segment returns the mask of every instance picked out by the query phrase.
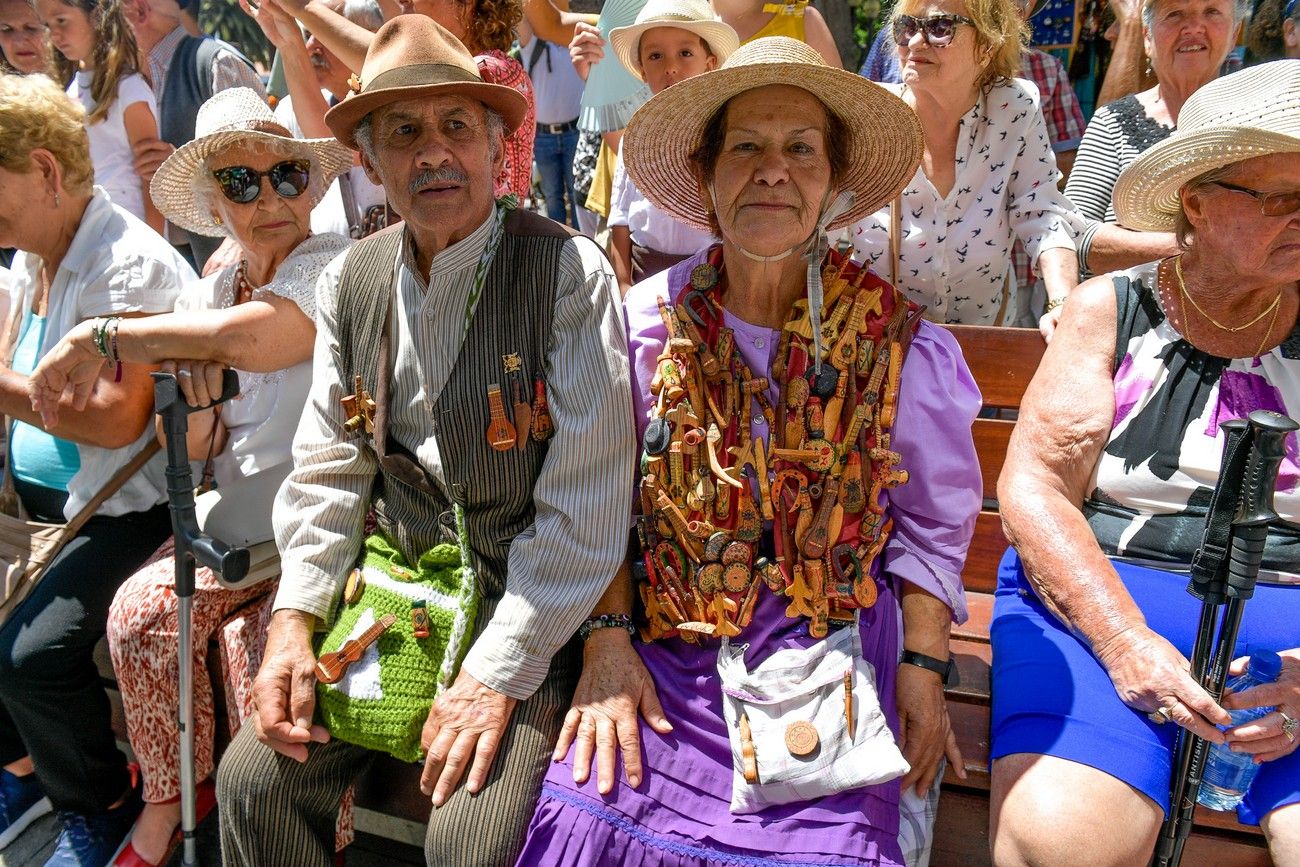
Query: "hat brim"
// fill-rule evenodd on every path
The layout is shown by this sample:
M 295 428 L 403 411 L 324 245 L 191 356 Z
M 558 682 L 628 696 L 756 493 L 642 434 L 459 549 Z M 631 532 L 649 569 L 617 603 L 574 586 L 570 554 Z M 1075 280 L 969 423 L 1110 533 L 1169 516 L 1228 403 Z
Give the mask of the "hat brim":
M 644 81 L 638 58 L 640 39 L 646 31 L 658 28 L 674 28 L 686 30 L 699 36 L 708 46 L 720 65 L 740 46 L 736 31 L 724 22 L 686 19 L 682 20 L 659 20 L 615 28 L 610 31 L 610 41 L 620 62 L 638 80 Z
M 1183 135 L 1177 133 L 1148 149 L 1126 168 L 1117 180 L 1112 197 L 1118 224 L 1139 231 L 1172 231 L 1181 210 L 1180 191 L 1184 185 L 1206 172 L 1257 157 L 1280 153 L 1300 153 L 1300 137 L 1243 126 L 1224 125 L 1196 130 Z
M 380 107 L 397 102 L 434 96 L 459 95 L 479 101 L 503 117 L 506 136 L 513 134 L 527 116 L 528 100 L 517 91 L 507 86 L 475 81 L 465 81 L 388 87 L 352 94 L 329 110 L 324 117 L 326 124 L 342 144 L 354 150 L 358 149 L 354 134 L 357 126 L 365 116 Z
M 895 198 L 914 175 L 922 157 L 923 144 L 921 124 L 913 111 L 897 96 L 877 84 L 848 71 L 802 62 L 767 62 L 718 69 L 680 82 L 659 93 L 638 110 L 627 127 L 622 144 L 625 168 L 641 192 L 658 208 L 691 227 L 712 230 L 689 155 L 698 145 L 709 120 L 720 107 L 738 94 L 771 85 L 795 86 L 810 92 L 843 122 L 850 136 L 847 164 L 842 167 L 837 189 L 854 193 L 851 208 L 828 228 L 835 229 L 857 222 Z
M 299 151 L 314 163 L 309 187 L 305 192 L 313 207 L 320 201 L 335 179 L 353 166 L 352 153 L 333 139 L 301 139 L 253 130 L 233 130 L 211 134 L 187 143 L 172 153 L 157 170 L 150 184 L 150 195 L 158 209 L 167 220 L 190 232 L 211 237 L 225 237 L 228 233 L 224 227 L 216 223 L 197 195 L 197 177 L 210 156 L 236 144 L 251 143 L 264 143 Z

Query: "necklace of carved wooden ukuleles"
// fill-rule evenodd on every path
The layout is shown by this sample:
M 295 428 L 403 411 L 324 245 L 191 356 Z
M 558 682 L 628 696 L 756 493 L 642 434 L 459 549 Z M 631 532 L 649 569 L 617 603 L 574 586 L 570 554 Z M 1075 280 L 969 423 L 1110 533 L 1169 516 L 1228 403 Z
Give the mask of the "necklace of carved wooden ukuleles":
M 812 636 L 825 637 L 831 620 L 852 621 L 855 609 L 873 606 L 877 590 L 870 568 L 887 541 L 893 523 L 885 516 L 882 492 L 908 480 L 890 443 L 903 360 L 922 311 L 866 269 L 832 252 L 822 267 L 827 309 L 821 330 L 823 357 L 820 369 L 811 360 L 814 345 L 806 300 L 795 303 L 771 368 L 781 395 L 775 408 L 768 399 L 769 379 L 753 376 L 723 319 L 718 299 L 723 286 L 720 249 L 715 249 L 672 304 L 658 302 L 669 335 L 649 387 L 655 402 L 644 437 L 639 532 L 643 558 L 635 567 L 647 622 L 642 632 L 647 641 L 675 634 L 694 643 L 702 636 L 736 636 L 750 623 L 761 586 L 789 598 L 786 616 L 807 618 Z M 765 521 L 772 521 L 775 561 L 757 555 Z M 764 417 L 771 441 L 750 434 L 754 403 Z

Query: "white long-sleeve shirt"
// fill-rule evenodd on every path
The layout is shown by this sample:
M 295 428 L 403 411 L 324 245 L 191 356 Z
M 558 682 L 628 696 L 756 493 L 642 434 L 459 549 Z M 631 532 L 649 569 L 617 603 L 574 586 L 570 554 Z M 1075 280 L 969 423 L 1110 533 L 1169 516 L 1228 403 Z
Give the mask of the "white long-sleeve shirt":
M 909 298 L 928 307 L 927 316 L 939 322 L 990 325 L 997 321 L 1011 264 L 1011 251 L 1016 237 L 1022 241 L 1032 262 L 1037 262 L 1043 251 L 1056 248 L 1075 249 L 1074 232 L 1078 223 L 1071 204 L 1056 187 L 1059 175 L 1034 84 L 1015 79 L 989 88 L 959 122 L 955 181 L 947 196 L 941 197 L 920 167 L 901 195 L 901 236 L 896 284 Z M 851 234 L 857 257 L 885 279 L 891 279 L 889 236 L 892 204 L 853 226 Z M 1005 323 L 1010 325 L 1016 311 L 1014 275 L 1010 277 Z M 902 85 L 882 85 L 900 92 Z
M 636 455 L 626 346 L 616 277 L 595 243 L 581 236 L 568 240 L 562 252 L 546 364 L 549 403 L 555 430 L 534 488 L 535 521 L 511 543 L 503 598 L 465 659 L 464 670 L 491 688 L 522 701 L 544 681 L 553 654 L 569 639 L 603 593 L 627 551 L 626 510 Z M 318 314 L 312 388 L 294 441 L 294 467 L 277 497 L 274 521 L 283 570 L 275 607 L 302 610 L 328 620 L 341 593 L 343 579 L 358 555 L 362 526 L 378 464 L 373 453 L 353 440 L 338 437 L 344 420 L 340 400 L 353 386 L 341 384 L 336 302 L 343 257 L 326 267 L 318 285 Z M 493 229 L 491 217 L 477 231 L 434 256 L 428 288 L 411 269 L 412 258 L 404 252 L 394 263 L 393 372 L 390 391 L 390 435 L 413 453 L 440 486 L 445 480 L 443 457 L 431 430 L 428 406 L 439 399 L 464 340 L 466 304 L 477 265 Z

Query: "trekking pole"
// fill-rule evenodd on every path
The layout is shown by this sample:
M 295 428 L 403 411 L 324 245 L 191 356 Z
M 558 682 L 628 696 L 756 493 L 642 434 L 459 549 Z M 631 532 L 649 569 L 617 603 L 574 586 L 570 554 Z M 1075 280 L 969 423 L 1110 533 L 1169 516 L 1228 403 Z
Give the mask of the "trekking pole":
M 181 742 L 180 747 L 181 826 L 183 838 L 182 866 L 193 867 L 198 864 L 196 846 L 196 782 L 194 778 L 192 611 L 196 563 L 220 573 L 226 582 L 236 583 L 245 577 L 249 568 L 249 554 L 246 548 L 233 548 L 201 531 L 196 517 L 194 490 L 187 445 L 188 415 L 234 398 L 239 392 L 238 373 L 227 368 L 224 372 L 222 395 L 207 407 L 189 407 L 180 391 L 175 375 L 155 372 L 155 410 L 162 420 L 168 460 L 166 474 L 175 550 L 175 591 L 178 603 L 179 675 L 180 705 L 178 719 Z
M 1191 662 L 1191 675 L 1218 704 L 1222 700 L 1228 667 L 1232 660 L 1245 602 L 1253 596 L 1270 524 L 1279 518 L 1273 508 L 1274 491 L 1287 435 L 1300 427 L 1294 420 L 1274 412 L 1259 410 L 1250 414 L 1249 423 L 1238 421 L 1224 423 L 1225 447 L 1219 480 L 1211 500 L 1205 537 L 1194 558 L 1188 592 L 1203 601 Z M 1209 742 L 1183 729 L 1179 734 L 1172 779 L 1170 809 L 1161 829 L 1153 860 L 1154 867 L 1178 867 L 1192 828 Z M 1221 606 L 1222 610 L 1215 639 L 1216 614 Z

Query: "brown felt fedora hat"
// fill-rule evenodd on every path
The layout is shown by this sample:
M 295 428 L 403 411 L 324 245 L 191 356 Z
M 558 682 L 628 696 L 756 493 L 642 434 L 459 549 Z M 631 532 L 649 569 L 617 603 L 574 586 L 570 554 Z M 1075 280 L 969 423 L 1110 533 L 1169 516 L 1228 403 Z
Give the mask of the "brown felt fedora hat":
M 431 19 L 420 14 L 404 14 L 391 19 L 377 31 L 365 57 L 360 76 L 351 80 L 352 94 L 326 113 L 325 121 L 338 140 L 349 147 L 357 148 L 353 132 L 364 117 L 377 108 L 394 102 L 434 95 L 463 95 L 479 101 L 504 117 L 506 135 L 513 133 L 527 113 L 527 98 L 510 87 L 483 82 L 474 58 L 458 39 Z

